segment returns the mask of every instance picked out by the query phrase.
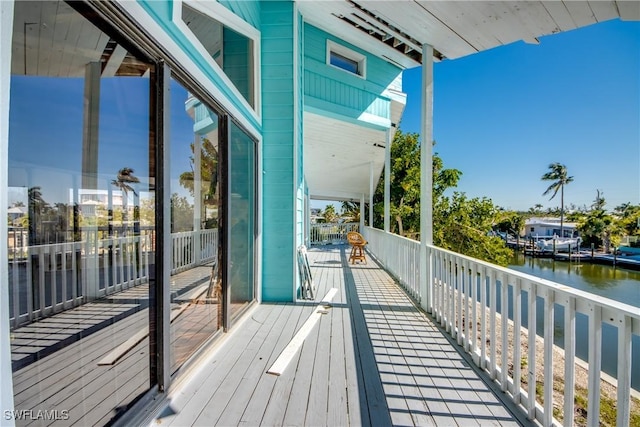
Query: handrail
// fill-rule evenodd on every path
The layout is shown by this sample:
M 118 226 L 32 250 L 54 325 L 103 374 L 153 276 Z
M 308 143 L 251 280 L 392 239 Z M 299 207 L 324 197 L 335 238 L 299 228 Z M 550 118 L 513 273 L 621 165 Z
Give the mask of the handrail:
M 632 351 L 632 337 L 640 335 L 640 308 L 594 295 L 571 287 L 482 261 L 428 244 L 427 251 L 430 283 L 420 286 L 419 268 L 420 243 L 366 226 L 364 235 L 369 242 L 369 250 L 400 282 L 415 299 L 420 301 L 438 324 L 471 356 L 478 367 L 486 372 L 531 419 L 536 419 L 544 425 L 561 424 L 554 416 L 554 382 L 559 377 L 563 380 L 564 400 L 562 412 L 565 425 L 573 425 L 576 372 L 576 364 L 584 367 L 588 374 L 588 406 L 587 424 L 594 427 L 599 424 L 601 397 L 601 379 L 607 375 L 602 372 L 602 336 L 605 331 L 602 324 L 614 326 L 617 337 L 617 377 L 615 381 L 617 389 L 617 425 L 629 425 L 630 419 Z M 576 318 L 583 315 L 587 317 L 588 351 L 588 363 L 580 361 L 576 356 L 577 339 Z M 554 345 L 555 317 L 560 306 L 563 314 L 564 351 Z M 528 334 L 528 325 L 539 325 L 537 316 L 542 312 L 543 334 Z M 558 353 L 564 358 L 563 366 L 553 366 Z M 402 263 L 407 256 L 412 260 Z
M 145 235 L 102 238 L 99 229 L 82 231 L 84 241 L 29 246 L 15 245 L 9 248 L 10 323 L 14 328 L 86 303 L 148 282 L 150 260 L 155 249 L 153 236 Z M 218 250 L 218 229 L 208 229 L 195 232 L 172 233 L 172 274 L 210 262 L 216 258 Z
M 359 223 L 319 223 L 317 224 L 311 224 L 310 231 L 309 245 L 334 244 L 347 243 L 346 237 L 348 232 L 354 231 L 359 232 Z

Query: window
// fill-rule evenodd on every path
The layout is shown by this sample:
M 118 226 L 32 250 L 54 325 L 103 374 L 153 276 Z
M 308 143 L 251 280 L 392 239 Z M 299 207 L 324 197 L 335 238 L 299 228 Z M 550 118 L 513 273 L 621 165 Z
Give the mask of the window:
M 208 55 L 218 65 L 240 93 L 252 107 L 256 109 L 255 94 L 255 43 L 252 39 L 197 9 L 184 3 L 181 10 L 182 20 L 200 43 Z
M 366 78 L 366 57 L 363 55 L 328 40 L 327 43 L 327 62 L 328 64 L 361 77 Z

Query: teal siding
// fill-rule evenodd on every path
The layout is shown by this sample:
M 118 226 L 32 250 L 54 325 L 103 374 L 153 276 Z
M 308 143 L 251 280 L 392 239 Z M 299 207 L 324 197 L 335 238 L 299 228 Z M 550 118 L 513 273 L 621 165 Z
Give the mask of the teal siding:
M 264 301 L 293 301 L 295 297 L 293 292 L 294 252 L 294 187 L 294 142 L 296 138 L 295 118 L 296 110 L 293 79 L 294 71 L 294 22 L 295 4 L 289 1 L 268 1 L 262 3 L 260 14 L 262 41 L 262 70 L 263 169 L 263 282 L 262 297 Z
M 402 71 L 400 68 L 341 40 L 309 24 L 304 25 L 304 80 L 305 108 L 313 108 L 317 112 L 325 111 L 334 115 L 338 114 L 348 119 L 362 120 L 378 126 L 389 127 L 391 100 L 381 94 Z M 349 73 L 326 64 L 327 39 L 366 56 L 366 79 Z
M 260 130 L 260 124 L 244 106 L 240 100 L 225 83 L 209 64 L 205 58 L 200 55 L 193 45 L 176 25 L 172 20 L 172 2 L 159 2 L 152 0 L 138 0 L 139 3 L 159 25 L 171 39 L 175 41 L 182 50 L 206 76 L 221 92 L 225 98 L 224 100 L 219 100 L 222 104 L 229 103 L 243 115 L 255 129 Z
M 221 4 L 258 30 L 260 27 L 260 2 L 256 0 L 218 0 L 220 4 Z

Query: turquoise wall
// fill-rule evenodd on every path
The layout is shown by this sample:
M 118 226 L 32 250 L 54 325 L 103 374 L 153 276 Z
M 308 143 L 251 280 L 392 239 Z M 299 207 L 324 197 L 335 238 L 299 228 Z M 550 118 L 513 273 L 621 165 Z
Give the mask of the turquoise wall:
M 402 72 L 400 68 L 350 44 L 308 23 L 304 27 L 304 54 L 305 66 L 304 81 L 305 109 L 332 117 L 344 116 L 345 119 L 359 120 L 363 112 L 375 116 L 364 120 L 383 127 L 388 127 L 390 118 L 390 98 L 381 95 L 391 82 Z M 327 44 L 327 39 L 366 56 L 366 79 L 326 64 Z
M 295 4 L 289 1 L 268 1 L 261 4 L 262 61 L 261 66 L 262 77 L 263 163 L 263 279 L 262 300 L 267 301 L 293 301 L 295 297 L 293 290 L 294 257 L 295 251 L 294 242 L 294 162 L 294 142 L 297 138 L 295 124 L 296 107 L 295 103 L 294 66 L 295 43 L 294 30 Z
M 221 4 L 258 30 L 260 27 L 260 2 L 256 0 L 218 0 L 220 4 Z

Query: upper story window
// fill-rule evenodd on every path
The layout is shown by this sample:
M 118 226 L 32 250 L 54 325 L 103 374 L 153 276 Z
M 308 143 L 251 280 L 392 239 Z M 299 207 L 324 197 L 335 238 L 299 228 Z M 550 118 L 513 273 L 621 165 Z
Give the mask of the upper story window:
M 345 47 L 328 40 L 327 43 L 327 62 L 328 64 L 363 78 L 366 78 L 366 57 L 363 55 Z
M 237 31 L 190 5 L 182 3 L 182 20 L 198 40 L 210 58 L 218 65 L 240 93 L 252 107 L 256 109 L 255 64 L 256 47 L 253 39 Z

